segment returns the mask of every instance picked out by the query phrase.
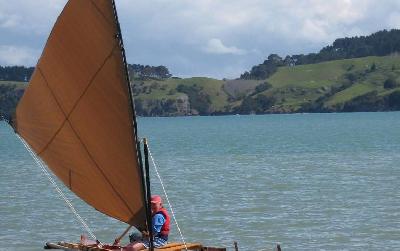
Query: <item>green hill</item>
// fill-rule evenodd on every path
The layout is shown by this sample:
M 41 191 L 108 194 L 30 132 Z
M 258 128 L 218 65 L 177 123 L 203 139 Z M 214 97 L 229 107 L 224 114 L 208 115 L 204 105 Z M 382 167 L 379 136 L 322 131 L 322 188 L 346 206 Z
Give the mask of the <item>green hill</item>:
M 338 60 L 306 65 L 278 67 L 275 73 L 265 80 L 246 80 L 242 79 L 230 80 L 219 80 L 202 77 L 196 77 L 183 79 L 177 78 L 170 78 L 163 80 L 134 80 L 132 84 L 133 92 L 137 114 L 141 116 L 171 116 L 192 115 L 249 114 L 311 112 L 378 111 L 400 110 L 400 56 L 393 55 L 381 57 L 369 57 Z M 0 81 L 0 113 L 9 117 L 26 85 L 25 82 Z
M 266 80 L 228 80 L 224 81 L 206 78 L 170 79 L 163 81 L 154 80 L 134 82 L 135 98 L 140 109 L 138 113 L 145 115 L 176 115 L 199 114 L 260 113 L 324 112 L 393 110 L 397 107 L 389 104 L 389 97 L 393 92 L 400 91 L 400 56 L 386 56 L 384 57 L 373 57 L 339 60 L 307 65 L 279 67 L 275 73 Z M 384 87 L 384 83 L 390 79 L 394 85 Z M 358 106 L 355 102 L 361 103 Z
M 320 111 L 342 111 L 347 103 L 356 98 L 372 92 L 383 102 L 386 97 L 391 93 L 399 89 L 400 71 L 400 57 L 396 56 L 387 56 L 383 57 L 370 57 L 332 61 L 315 64 L 297 66 L 295 67 L 282 67 L 266 81 L 271 83 L 274 88 L 266 93 L 273 96 L 278 99 L 276 106 L 284 110 L 295 111 L 309 111 L 311 106 Z M 384 83 L 389 79 L 395 80 L 394 86 L 385 88 Z M 373 110 L 385 110 L 390 109 L 390 107 L 369 107 Z
M 219 80 L 203 77 L 194 77 L 184 79 L 173 77 L 166 66 L 153 66 L 137 64 L 127 64 L 128 72 L 133 79 L 132 86 L 137 114 L 143 116 L 170 116 L 195 115 L 288 113 L 301 112 L 341 112 L 364 111 L 381 111 L 400 110 L 400 30 L 393 29 L 379 31 L 367 36 L 359 36 L 348 38 L 339 38 L 316 53 L 289 55 L 283 58 L 276 54 L 271 54 L 260 64 L 241 74 L 240 78 L 232 80 Z M 34 70 L 34 67 L 12 66 L 0 67 L 0 114 L 8 118 L 12 113 L 26 86 L 26 82 L 17 82 L 29 79 Z
M 211 113 L 218 113 L 226 110 L 225 105 L 227 105 L 227 95 L 223 88 L 224 81 L 208 78 L 198 77 L 184 79 L 172 78 L 165 80 L 149 80 L 145 81 L 137 80 L 133 81 L 133 90 L 137 112 L 139 115 L 152 116 L 197 115 L 207 115 Z

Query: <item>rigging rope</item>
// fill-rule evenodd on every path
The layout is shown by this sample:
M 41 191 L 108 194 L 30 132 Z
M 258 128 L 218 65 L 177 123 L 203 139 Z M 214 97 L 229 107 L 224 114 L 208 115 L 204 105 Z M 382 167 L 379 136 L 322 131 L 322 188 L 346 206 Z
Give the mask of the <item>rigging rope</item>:
M 96 236 L 94 235 L 92 231 L 81 216 L 78 213 L 71 203 L 59 187 L 50 174 L 46 168 L 45 165 L 33 151 L 29 145 L 27 144 L 25 140 L 21 138 L 18 134 L 16 134 L 17 136 L 23 144 L 26 149 L 27 149 L 31 156 L 35 161 L 37 165 L 41 168 L 43 172 L 54 186 L 57 191 L 62 199 L 64 199 L 65 202 L 69 207 L 76 217 L 80 222 L 89 235 L 95 240 L 97 240 Z
M 169 200 L 167 193 L 160 175 L 158 171 L 158 169 L 153 157 L 150 150 L 149 145 L 148 148 L 149 155 L 152 161 L 153 165 L 155 169 L 156 174 L 159 180 L 163 191 L 168 204 L 172 215 L 180 235 L 181 239 L 184 244 L 185 248 L 186 251 L 188 250 L 187 247 L 186 242 L 183 235 L 176 218 L 174 213 L 173 208 Z

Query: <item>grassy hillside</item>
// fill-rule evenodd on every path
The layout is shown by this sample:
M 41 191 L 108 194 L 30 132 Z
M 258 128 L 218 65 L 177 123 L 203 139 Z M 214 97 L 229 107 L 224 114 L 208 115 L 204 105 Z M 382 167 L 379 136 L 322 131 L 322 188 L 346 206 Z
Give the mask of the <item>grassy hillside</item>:
M 371 92 L 376 92 L 377 96 L 384 98 L 391 93 L 399 89 L 400 85 L 389 89 L 384 89 L 384 82 L 390 78 L 400 84 L 400 57 L 396 56 L 387 56 L 383 57 L 370 57 L 332 61 L 315 64 L 297 66 L 293 67 L 282 67 L 266 81 L 270 83 L 273 87 L 262 94 L 272 96 L 277 100 L 272 110 L 295 112 L 311 106 L 318 102 L 322 110 L 340 111 L 347 102 L 349 102 L 355 98 Z
M 162 116 L 228 114 L 314 112 L 369 111 L 392 110 L 400 110 L 400 56 L 386 56 L 384 57 L 369 57 L 332 61 L 315 64 L 279 67 L 275 73 L 267 79 L 261 80 L 219 80 L 202 77 L 196 77 L 183 79 L 177 78 L 171 78 L 164 80 L 134 80 L 132 84 L 137 113 L 143 116 Z M 25 82 L 0 81 L 0 113 L 9 114 L 26 86 Z
M 11 81 L 4 81 L 0 80 L 0 85 L 15 85 L 16 88 L 20 89 L 24 89 L 26 86 L 28 82 Z
M 206 111 L 201 112 L 205 114 L 224 111 L 227 104 L 227 94 L 223 89 L 224 81 L 208 78 L 198 77 L 184 79 L 172 78 L 165 80 L 155 80 L 139 81 L 135 80 L 133 83 L 134 97 L 139 109 L 143 108 L 147 115 L 177 115 L 197 114 L 196 105 L 200 107 L 201 103 L 207 104 Z M 183 114 L 179 114 L 179 111 L 173 110 L 174 104 L 177 100 L 182 102 L 187 111 Z M 171 112 L 165 111 L 169 109 Z
M 349 102 L 364 95 L 373 93 L 381 102 L 385 102 L 390 94 L 400 89 L 400 66 L 400 56 L 386 56 L 384 57 L 370 57 L 323 62 L 323 63 L 278 68 L 277 72 L 267 79 L 263 80 L 229 80 L 223 81 L 207 78 L 172 79 L 164 81 L 145 81 L 135 82 L 136 89 L 140 86 L 141 91 L 135 92 L 137 100 L 173 100 L 185 96 L 191 104 L 193 97 L 188 97 L 187 93 L 181 91 L 180 85 L 188 87 L 207 96 L 210 101 L 209 113 L 270 113 L 293 112 L 338 111 L 342 111 Z M 384 82 L 391 78 L 396 82 L 396 86 L 384 89 Z M 385 110 L 392 109 L 380 102 L 380 107 L 371 107 L 371 110 Z

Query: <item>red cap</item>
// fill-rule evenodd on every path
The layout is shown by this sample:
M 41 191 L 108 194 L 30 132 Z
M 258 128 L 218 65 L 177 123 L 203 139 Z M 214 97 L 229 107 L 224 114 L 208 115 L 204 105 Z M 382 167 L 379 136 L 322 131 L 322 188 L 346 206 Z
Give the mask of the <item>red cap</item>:
M 161 196 L 157 195 L 153 195 L 152 197 L 151 195 L 151 203 L 162 203 L 162 199 Z

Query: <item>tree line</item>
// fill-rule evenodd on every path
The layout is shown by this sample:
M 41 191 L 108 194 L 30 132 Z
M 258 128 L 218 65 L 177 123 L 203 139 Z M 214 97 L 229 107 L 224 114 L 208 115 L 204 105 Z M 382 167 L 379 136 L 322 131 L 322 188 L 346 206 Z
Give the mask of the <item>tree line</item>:
M 3 81 L 20 81 L 25 82 L 29 81 L 34 70 L 34 67 L 14 66 L 0 66 L 0 80 Z
M 137 64 L 128 64 L 128 71 L 132 79 L 146 80 L 150 79 L 154 79 L 161 80 L 170 78 L 172 75 L 169 71 L 167 67 L 161 65 L 159 66 L 153 66 Z
M 152 79 L 156 79 L 160 80 L 165 79 L 172 77 L 167 67 L 163 66 L 154 66 L 135 64 L 128 64 L 128 71 L 132 79 L 139 79 L 143 80 Z M 0 81 L 11 81 L 28 82 L 33 74 L 35 67 L 15 66 L 0 66 Z
M 368 36 L 360 36 L 341 38 L 335 40 L 332 45 L 329 45 L 323 48 L 317 53 L 311 53 L 306 55 L 302 54 L 294 55 L 288 55 L 284 58 L 283 58 L 276 54 L 270 54 L 263 63 L 252 67 L 252 69 L 241 74 L 240 79 L 254 79 L 258 80 L 267 78 L 276 72 L 277 68 L 281 66 L 290 66 L 308 64 L 313 64 L 328 61 L 361 57 L 372 56 L 384 56 L 400 52 L 400 29 L 392 29 L 379 31 Z

